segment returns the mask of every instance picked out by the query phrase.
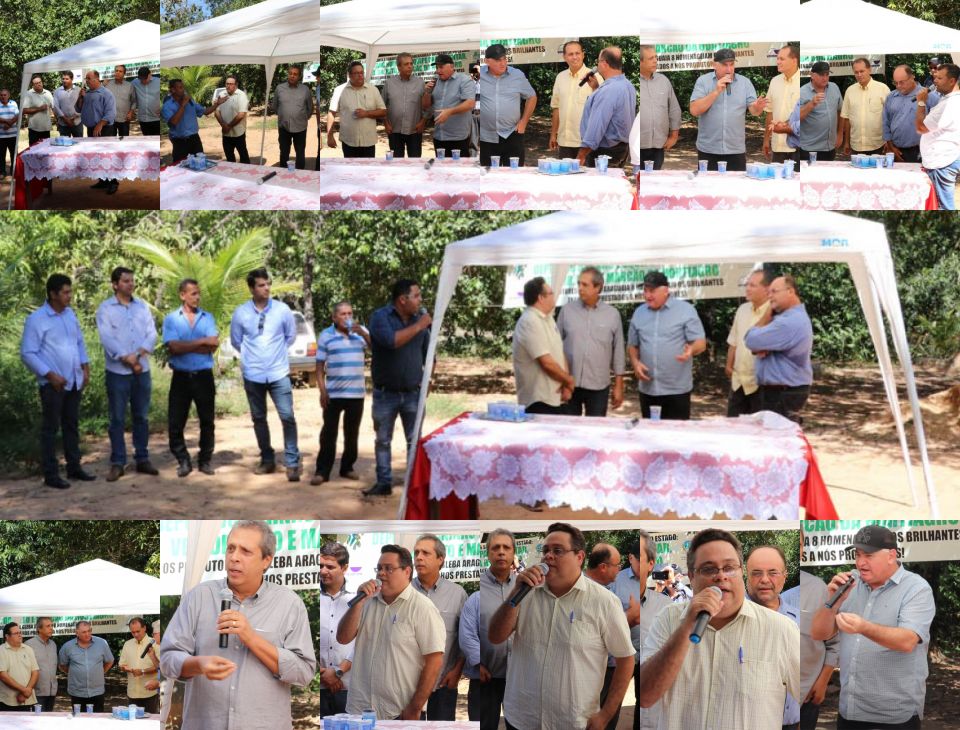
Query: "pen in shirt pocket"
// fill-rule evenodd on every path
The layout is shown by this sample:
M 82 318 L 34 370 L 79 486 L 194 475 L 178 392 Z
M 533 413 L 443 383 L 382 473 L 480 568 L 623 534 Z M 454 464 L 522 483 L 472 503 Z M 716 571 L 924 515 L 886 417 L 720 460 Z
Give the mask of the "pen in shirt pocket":
M 744 662 L 744 655 L 743 648 L 741 645 L 739 648 L 738 655 L 739 663 L 742 665 Z
M 569 615 L 569 619 L 571 624 L 575 623 L 574 622 L 575 616 L 574 611 L 571 611 Z

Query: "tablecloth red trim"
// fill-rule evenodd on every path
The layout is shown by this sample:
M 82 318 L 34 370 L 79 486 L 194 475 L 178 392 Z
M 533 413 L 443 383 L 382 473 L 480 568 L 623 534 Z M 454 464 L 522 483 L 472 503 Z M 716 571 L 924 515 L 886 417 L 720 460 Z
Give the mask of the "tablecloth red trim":
M 805 509 L 805 519 L 835 520 L 839 519 L 821 474 L 813 449 L 806 436 L 801 432 L 806 451 L 805 457 L 808 463 L 808 469 L 806 477 L 800 485 L 800 505 Z
M 27 182 L 25 178 L 25 170 L 19 153 L 16 157 L 14 173 L 14 204 L 13 209 L 18 210 L 28 210 L 27 197 Z M 31 186 L 30 193 L 33 200 L 37 200 L 43 193 L 44 186 L 48 183 L 45 179 L 35 179 L 28 182 Z M 33 144 L 39 143 L 39 140 Z
M 937 198 L 935 189 L 931 181 L 929 193 L 927 199 L 925 203 L 925 210 L 938 210 L 939 208 L 938 200 Z

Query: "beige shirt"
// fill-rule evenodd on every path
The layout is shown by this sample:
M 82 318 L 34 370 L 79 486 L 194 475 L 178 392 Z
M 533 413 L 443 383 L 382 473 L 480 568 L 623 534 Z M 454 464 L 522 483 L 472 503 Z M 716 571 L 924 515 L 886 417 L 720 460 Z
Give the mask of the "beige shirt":
M 520 605 L 507 671 L 504 716 L 517 730 L 566 730 L 585 727 L 589 717 L 600 709 L 599 700 L 609 655 L 615 657 L 632 657 L 635 653 L 628 624 L 619 599 L 608 589 L 581 575 L 570 591 L 558 598 L 545 587 L 533 590 Z
M 366 709 L 373 708 L 378 718 L 397 718 L 414 695 L 424 663 L 424 655 L 444 652 L 446 633 L 443 620 L 437 608 L 427 597 L 416 591 L 411 582 L 389 606 L 379 594 L 365 601 L 355 642 L 350 684 L 346 709 L 349 714 L 360 714 Z
M 870 151 L 884 146 L 882 123 L 883 106 L 890 90 L 886 85 L 875 80 L 871 79 L 865 90 L 859 83 L 855 83 L 846 90 L 841 109 L 841 117 L 850 121 L 850 145 L 853 151 Z
M 580 126 L 583 109 L 587 99 L 593 91 L 589 84 L 579 85 L 580 80 L 584 78 L 590 69 L 584 64 L 575 75 L 567 68 L 556 76 L 550 103 L 551 109 L 559 110 L 558 145 L 565 147 L 581 147 Z M 594 76 L 602 84 L 602 79 L 598 74 Z
M 537 361 L 538 357 L 548 354 L 566 371 L 566 363 L 561 336 L 552 314 L 545 314 L 534 307 L 527 307 L 517 322 L 513 340 L 513 361 L 518 403 L 526 406 L 538 401 L 555 407 L 561 405 L 560 383 L 549 377 Z
M 762 304 L 759 308 L 755 309 L 753 304 L 748 301 L 740 305 L 736 312 L 733 324 L 727 339 L 727 344 L 736 348 L 730 388 L 734 391 L 742 387 L 745 395 L 750 395 L 758 390 L 755 368 L 755 358 L 751 350 L 745 345 L 744 338 L 748 330 L 756 324 L 770 306 L 769 301 Z
M 341 142 L 354 147 L 364 147 L 375 146 L 377 142 L 377 120 L 370 118 L 355 119 L 353 115 L 354 110 L 359 109 L 370 111 L 386 108 L 379 90 L 369 83 L 365 83 L 358 89 L 349 84 L 343 89 L 335 104 L 331 99 L 330 110 L 339 113 Z
M 21 685 L 26 686 L 29 682 L 33 671 L 40 672 L 33 650 L 28 646 L 22 645 L 16 650 L 11 648 L 9 644 L 5 643 L 0 646 L 0 672 L 8 673 L 11 678 Z M 21 706 L 17 700 L 17 691 L 0 681 L 0 703 L 13 707 Z M 25 705 L 35 704 L 37 700 L 35 692 L 31 691 Z
M 247 96 L 243 90 L 237 89 L 233 94 L 228 96 L 227 100 L 221 104 L 217 111 L 223 122 L 227 124 L 231 123 L 236 116 L 241 113 L 247 113 L 249 104 Z M 223 132 L 221 136 L 236 138 L 245 134 L 247 118 L 245 117 L 241 121 L 228 132 Z
M 119 660 L 119 664 L 132 669 L 144 670 L 144 674 L 135 677 L 132 673 L 127 672 L 127 697 L 133 699 L 140 699 L 152 697 L 157 694 L 157 689 L 147 690 L 145 684 L 152 679 L 156 679 L 156 670 L 150 658 L 149 654 L 141 659 L 141 655 L 152 640 L 152 638 L 148 633 L 140 643 L 132 637 L 126 641 L 122 648 Z M 155 646 L 155 650 L 159 658 L 159 646 Z
M 798 69 L 789 81 L 782 73 L 773 78 L 770 83 L 767 93 L 769 101 L 768 111 L 772 114 L 772 122 L 784 122 L 788 120 L 794 109 L 798 100 L 800 91 L 800 74 Z M 787 134 L 771 134 L 771 151 L 783 153 L 796 151 L 786 144 Z
M 31 114 L 28 118 L 28 129 L 38 132 L 51 131 L 52 127 L 52 116 L 54 101 L 51 92 L 45 89 L 38 93 L 31 88 L 22 95 L 20 109 L 39 107 L 47 104 L 47 109 L 42 111 Z
M 799 657 L 800 635 L 796 623 L 788 617 L 744 599 L 738 615 L 719 631 L 709 625 L 699 644 L 691 645 L 674 683 L 662 697 L 659 730 L 729 730 L 733 728 L 749 728 L 753 730 L 781 730 L 786 693 L 800 697 Z M 681 623 L 690 603 L 672 605 L 660 612 L 643 647 L 642 657 L 645 662 L 661 649 Z

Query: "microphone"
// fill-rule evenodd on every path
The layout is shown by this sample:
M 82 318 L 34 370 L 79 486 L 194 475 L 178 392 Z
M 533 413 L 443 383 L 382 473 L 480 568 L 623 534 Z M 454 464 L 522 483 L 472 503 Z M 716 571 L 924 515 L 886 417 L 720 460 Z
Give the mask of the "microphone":
M 366 598 L 367 594 L 360 592 L 358 592 L 355 596 L 348 601 L 348 608 L 352 608 Z M 379 591 L 383 582 L 379 579 L 375 579 L 376 584 Z
M 146 648 L 145 648 L 140 656 L 141 660 L 145 658 L 150 649 L 155 643 L 153 639 L 150 639 L 150 641 Z
M 580 80 L 578 86 L 581 87 L 587 83 L 588 79 L 597 73 L 597 69 L 594 68 L 589 70 L 585 76 Z
M 855 579 L 852 573 L 837 591 L 824 605 L 828 609 L 832 609 L 839 600 L 850 588 L 853 584 Z
M 232 590 L 226 587 L 220 591 L 221 607 L 220 606 L 221 613 L 231 608 L 233 597 Z M 224 649 L 228 648 L 229 634 L 221 633 L 219 637 L 219 648 Z
M 426 170 L 430 170 L 430 169 L 436 161 L 436 158 L 430 158 L 424 165 L 424 169 Z
M 698 615 L 693 629 L 689 637 L 690 641 L 695 644 L 699 644 L 711 617 L 710 613 L 705 610 L 701 610 Z M 716 586 L 708 586 L 708 589 L 716 591 L 722 595 L 721 589 Z
M 522 584 L 517 592 L 507 603 L 512 607 L 516 608 L 524 598 L 532 589 L 531 585 L 525 583 Z M 549 566 L 543 562 L 539 567 L 545 577 L 549 571 Z

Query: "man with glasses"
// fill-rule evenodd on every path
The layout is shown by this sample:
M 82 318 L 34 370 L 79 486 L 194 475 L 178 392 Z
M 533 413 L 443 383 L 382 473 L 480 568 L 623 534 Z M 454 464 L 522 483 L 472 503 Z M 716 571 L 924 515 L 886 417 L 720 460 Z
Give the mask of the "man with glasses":
M 786 616 L 795 622 L 799 628 L 800 616 L 799 608 L 794 601 L 787 601 L 781 594 L 787 576 L 786 559 L 782 550 L 777 545 L 755 547 L 748 553 L 746 562 L 747 578 L 747 595 L 753 602 Z M 784 709 L 782 725 L 784 730 L 799 730 L 800 714 L 800 702 L 788 693 Z
M 727 340 L 728 347 L 725 372 L 731 383 L 727 406 L 727 417 L 733 418 L 754 413 L 760 410 L 760 394 L 756 376 L 755 359 L 752 352 L 744 345 L 744 338 L 749 329 L 756 325 L 770 308 L 769 289 L 772 282 L 770 274 L 764 269 L 758 269 L 749 274 L 745 283 L 746 301 L 737 308 Z
M 81 123 L 86 128 L 88 137 L 115 137 L 116 103 L 115 98 L 101 83 L 99 71 L 91 70 L 86 73 L 85 80 L 88 90 L 85 94 L 81 93 L 82 104 L 81 115 Z M 91 187 L 96 189 L 104 188 L 109 195 L 116 193 L 119 183 L 117 179 L 102 178 Z
M 142 618 L 136 616 L 127 623 L 133 638 L 126 641 L 122 648 L 119 661 L 120 670 L 127 673 L 127 695 L 128 703 L 143 707 L 148 714 L 156 714 L 159 710 L 159 696 L 157 688 L 148 688 L 147 685 L 155 676 L 160 663 L 152 637 L 148 636 L 147 626 Z
M 810 633 L 812 640 L 825 640 L 839 634 L 840 692 L 837 730 L 899 728 L 911 730 L 920 729 L 922 721 L 928 672 L 927 655 L 930 638 L 930 628 L 936 609 L 931 587 L 922 577 L 905 569 L 898 559 L 898 548 L 896 534 L 880 525 L 868 525 L 858 530 L 853 541 L 856 571 L 838 573 L 827 585 L 828 597 L 832 597 L 852 578 L 853 584 L 831 608 L 822 605 L 813 618 Z
M 274 473 L 277 468 L 266 417 L 267 409 L 266 397 L 269 392 L 282 424 L 285 453 L 284 452 L 287 480 L 293 482 L 299 481 L 301 474 L 300 454 L 297 442 L 297 426 L 293 409 L 293 399 L 287 348 L 296 340 L 296 325 L 292 312 L 286 304 L 270 297 L 271 280 L 266 268 L 257 268 L 245 277 L 252 299 L 236 308 L 232 316 L 230 331 L 231 345 L 239 353 L 245 389 L 260 453 L 260 462 L 253 472 L 258 475 Z
M 479 579 L 479 589 L 469 596 L 461 612 L 459 631 L 459 644 L 465 658 L 464 674 L 469 678 L 468 703 L 468 716 L 471 722 L 479 722 L 481 730 L 498 730 L 505 689 L 509 643 L 493 644 L 489 641 L 489 623 L 492 616 L 508 597 L 516 582 L 513 573 L 515 553 L 515 537 L 508 529 L 496 528 L 486 536 L 486 548 L 489 567 Z
M 37 617 L 35 624 L 35 635 L 23 643 L 33 649 L 39 668 L 39 679 L 34 689 L 43 712 L 52 712 L 58 690 L 57 672 L 58 654 L 58 647 L 53 639 L 54 629 L 52 619 L 48 617 Z
M 788 618 L 744 600 L 744 588 L 741 545 L 733 533 L 710 527 L 696 534 L 691 542 L 686 556 L 695 597 L 688 603 L 671 605 L 660 613 L 643 648 L 643 664 L 640 669 L 639 704 L 646 708 L 663 699 L 660 726 L 676 730 L 704 730 L 709 727 L 775 730 L 781 727 L 786 694 L 799 696 L 799 628 Z M 710 614 L 710 621 L 697 644 L 690 638 L 701 611 Z
M 591 580 L 600 585 L 612 590 L 613 584 L 621 568 L 621 556 L 616 547 L 607 543 L 597 543 L 593 547 L 587 560 L 587 567 L 584 573 Z M 604 678 L 604 682 L 600 697 L 601 708 L 605 703 L 616 666 L 616 660 L 609 655 Z M 620 707 L 618 706 L 615 713 L 606 726 L 608 730 L 615 730 L 619 719 Z
M 336 631 L 340 620 L 349 608 L 348 603 L 357 594 L 347 588 L 345 575 L 349 568 L 349 553 L 345 546 L 336 542 L 327 542 L 320 550 L 320 619 L 318 664 L 321 685 L 319 691 L 320 717 L 345 713 L 354 653 L 354 641 L 342 644 L 336 640 Z
M 23 645 L 22 633 L 19 624 L 11 622 L 3 626 L 4 643 L 0 647 L 0 711 L 31 711 L 37 700 L 34 689 L 39 679 L 39 668 L 32 649 Z
M 901 64 L 893 70 L 893 81 L 896 88 L 887 96 L 882 113 L 882 126 L 886 152 L 894 152 L 896 162 L 920 162 L 920 134 L 916 129 L 918 93 L 922 87 L 916 81 L 913 69 L 909 65 Z M 925 104 L 923 116 L 929 113 L 941 98 L 935 90 L 929 94 Z
M 540 552 L 549 570 L 546 575 L 539 564 L 518 573 L 516 587 L 509 597 L 515 597 L 522 584 L 530 591 L 521 604 L 512 605 L 509 598 L 490 619 L 489 640 L 498 645 L 512 636 L 512 650 L 508 666 L 504 710 L 507 730 L 564 730 L 573 727 L 601 730 L 613 719 L 623 699 L 634 666 L 634 653 L 627 622 L 619 601 L 610 591 L 587 578 L 581 571 L 586 556 L 584 539 L 580 530 L 566 523 L 555 523 L 549 526 Z M 600 699 L 609 655 L 615 658 L 616 664 L 607 697 L 601 708 Z
M 72 704 L 84 706 L 92 704 L 94 713 L 104 712 L 105 675 L 114 664 L 114 657 L 106 641 L 102 638 L 92 634 L 92 625 L 87 621 L 77 621 L 75 628 L 76 637 L 68 641 L 61 647 L 58 657 L 59 669 L 68 676 L 68 692 Z
M 409 550 L 397 545 L 386 545 L 381 548 L 376 580 L 369 580 L 359 586 L 357 594 L 363 598 L 345 613 L 338 626 L 336 640 L 342 644 L 356 640 L 351 682 L 347 700 L 347 713 L 358 714 L 371 707 L 379 719 L 420 720 L 422 711 L 436 684 L 443 661 L 445 638 L 444 622 L 436 606 L 412 585 L 413 562 Z

